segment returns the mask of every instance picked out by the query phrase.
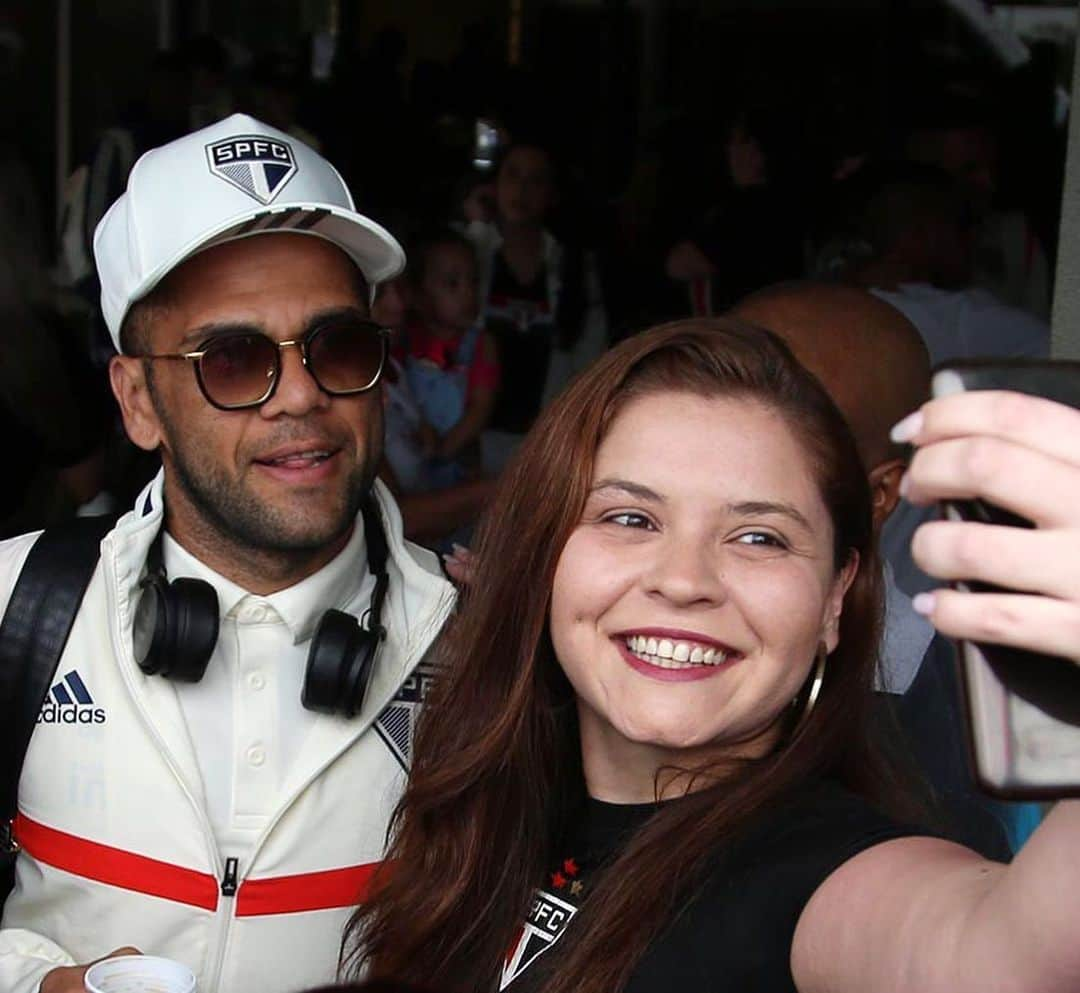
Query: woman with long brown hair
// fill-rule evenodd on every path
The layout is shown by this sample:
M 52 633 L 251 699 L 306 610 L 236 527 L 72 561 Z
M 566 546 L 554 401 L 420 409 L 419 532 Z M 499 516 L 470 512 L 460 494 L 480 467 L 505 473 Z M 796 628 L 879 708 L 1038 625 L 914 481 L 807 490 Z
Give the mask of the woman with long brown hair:
M 867 484 L 849 430 L 823 391 L 775 337 L 730 320 L 670 324 L 626 341 L 595 364 L 543 415 L 508 472 L 478 539 L 478 569 L 443 649 L 441 676 L 420 722 L 410 783 L 398 809 L 386 869 L 347 935 L 346 963 L 371 975 L 446 991 L 543 990 L 547 993 L 682 990 L 914 993 L 983 989 L 1074 990 L 1080 958 L 1065 942 L 1080 907 L 1040 907 L 1033 920 L 1044 940 L 1032 955 L 1032 918 L 1018 913 L 1017 900 L 1061 876 L 1063 840 L 1077 837 L 1075 808 L 1047 824 L 1009 869 L 904 825 L 895 782 L 874 746 L 868 720 L 881 600 Z

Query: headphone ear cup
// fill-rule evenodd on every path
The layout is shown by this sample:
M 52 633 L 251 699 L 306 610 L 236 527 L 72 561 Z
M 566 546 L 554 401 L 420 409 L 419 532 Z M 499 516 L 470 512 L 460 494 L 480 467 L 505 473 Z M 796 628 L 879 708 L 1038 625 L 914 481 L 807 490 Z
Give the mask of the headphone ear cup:
M 368 630 L 360 629 L 357 636 L 355 649 L 352 656 L 347 662 L 342 679 L 343 687 L 340 710 L 346 717 L 351 718 L 357 714 L 362 707 L 370 677 L 373 670 L 373 664 L 379 642 L 378 636 Z
M 166 667 L 168 654 L 165 643 L 169 629 L 167 617 L 168 582 L 162 575 L 150 574 L 142 581 L 142 592 L 134 613 L 133 624 L 133 651 L 135 660 L 141 670 L 148 675 L 158 674 Z
M 166 600 L 166 616 L 169 632 L 168 657 L 171 664 L 163 671 L 163 675 L 181 682 L 198 682 L 204 675 L 218 638 L 220 620 L 217 593 L 213 586 L 205 581 L 182 577 L 171 582 Z
M 196 579 L 180 578 L 171 583 L 159 574 L 152 574 L 143 581 L 143 593 L 136 608 L 133 626 L 133 648 L 136 661 L 142 671 L 149 675 L 160 674 L 166 677 L 188 682 L 195 682 L 202 678 L 216 643 L 219 629 L 219 606 L 216 592 L 210 584 Z
M 351 718 L 359 711 L 365 694 L 378 641 L 375 635 L 363 629 L 353 615 L 332 608 L 324 613 L 313 636 L 308 656 L 301 703 L 306 709 L 327 714 L 338 714 Z

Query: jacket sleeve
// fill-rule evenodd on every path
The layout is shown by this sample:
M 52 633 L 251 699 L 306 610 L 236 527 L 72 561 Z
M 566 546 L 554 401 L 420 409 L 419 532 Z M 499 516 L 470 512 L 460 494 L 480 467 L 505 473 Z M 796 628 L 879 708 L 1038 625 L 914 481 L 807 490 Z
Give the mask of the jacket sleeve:
M 73 959 L 64 949 L 44 935 L 21 928 L 9 926 L 6 917 L 0 920 L 0 989 L 5 993 L 37 993 L 42 979 L 53 968 L 75 964 Z M 41 532 L 37 532 L 0 542 L 0 616 L 6 611 L 13 588 L 31 547 Z
M 76 964 L 71 956 L 57 944 L 42 935 L 25 929 L 3 927 L 0 931 L 0 989 L 7 993 L 38 993 L 40 984 L 47 973 L 56 968 Z

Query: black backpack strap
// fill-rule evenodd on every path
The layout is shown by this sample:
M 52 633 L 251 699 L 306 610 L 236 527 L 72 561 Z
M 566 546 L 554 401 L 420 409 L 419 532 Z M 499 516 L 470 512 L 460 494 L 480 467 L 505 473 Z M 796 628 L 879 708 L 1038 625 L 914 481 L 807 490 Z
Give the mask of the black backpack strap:
M 113 527 L 116 517 L 112 516 L 78 518 L 46 529 L 33 545 L 16 582 L 0 627 L 0 858 L 13 855 L 18 850 L 11 837 L 11 827 L 17 812 L 18 785 L 25 755 L 42 706 L 54 676 L 84 594 L 98 562 L 102 537 Z

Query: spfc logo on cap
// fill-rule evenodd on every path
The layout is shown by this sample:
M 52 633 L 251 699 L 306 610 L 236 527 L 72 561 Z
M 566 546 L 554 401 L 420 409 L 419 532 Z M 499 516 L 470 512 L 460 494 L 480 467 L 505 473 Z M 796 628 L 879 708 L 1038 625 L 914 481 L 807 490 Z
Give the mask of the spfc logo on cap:
M 264 205 L 271 203 L 297 171 L 297 166 L 289 143 L 260 136 L 232 136 L 207 146 L 208 163 L 212 173 L 241 190 Z

